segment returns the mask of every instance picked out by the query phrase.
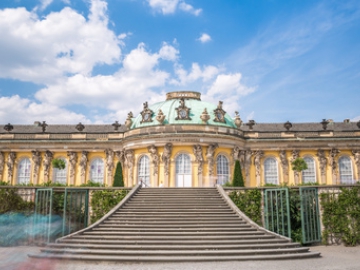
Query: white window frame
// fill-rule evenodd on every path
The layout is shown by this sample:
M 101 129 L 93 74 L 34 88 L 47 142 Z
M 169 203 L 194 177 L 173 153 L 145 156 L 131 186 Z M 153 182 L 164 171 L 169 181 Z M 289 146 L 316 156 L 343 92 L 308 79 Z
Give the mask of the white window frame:
M 57 183 L 65 185 L 67 184 L 67 178 L 68 164 L 67 159 L 63 157 L 60 157 L 56 159 L 58 159 L 63 160 L 65 163 L 65 168 L 61 170 L 56 168 L 53 168 L 53 183 Z
M 278 163 L 277 159 L 273 157 L 267 157 L 264 161 L 264 183 L 267 184 L 271 184 L 278 185 L 279 183 Z M 274 163 L 273 164 L 269 164 L 270 161 L 274 161 Z M 270 171 L 268 170 L 271 169 Z M 269 167 L 270 166 L 272 167 Z
M 353 184 L 354 182 L 354 178 L 352 162 L 351 158 L 348 156 L 342 156 L 338 159 L 339 175 L 340 183 L 343 184 Z M 346 168 L 344 168 L 345 164 L 342 163 L 342 160 L 347 160 L 350 167 L 350 169 Z
M 302 183 L 316 183 L 317 176 L 316 173 L 316 163 L 314 158 L 310 156 L 306 156 L 303 158 L 307 165 L 308 169 L 302 171 Z M 310 163 L 310 161 L 312 163 L 312 167 Z
M 102 185 L 104 184 L 105 168 L 105 164 L 103 159 L 101 158 L 93 158 L 90 163 L 89 178 L 92 182 L 101 184 Z
M 216 159 L 217 178 L 217 184 L 222 185 L 230 181 L 230 171 L 229 160 L 225 155 L 221 154 L 219 154 Z
M 140 185 L 141 183 L 143 187 L 149 187 L 150 185 L 150 160 L 148 156 L 146 155 L 144 155 L 140 157 L 138 163 L 138 181 Z
M 30 159 L 26 157 L 23 157 L 18 164 L 17 169 L 17 183 L 26 185 L 30 183 L 31 177 L 31 169 L 32 165 Z

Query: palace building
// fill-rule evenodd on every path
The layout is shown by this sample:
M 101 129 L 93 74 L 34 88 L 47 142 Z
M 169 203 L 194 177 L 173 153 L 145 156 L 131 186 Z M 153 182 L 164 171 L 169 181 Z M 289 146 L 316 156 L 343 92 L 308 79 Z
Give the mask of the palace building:
M 107 125 L 87 125 L 80 123 L 76 125 L 54 125 L 44 122 L 36 122 L 32 125 L 14 125 L 5 123 L 0 132 L 0 181 L 13 185 L 24 184 L 41 184 L 49 181 L 78 186 L 91 180 L 111 187 L 117 161 L 122 163 L 125 186 L 130 187 L 140 182 L 145 186 L 156 187 L 204 187 L 222 184 L 232 180 L 235 161 L 239 159 L 245 181 L 245 186 L 252 187 L 268 184 L 283 184 L 296 185 L 302 183 L 337 184 L 348 184 L 360 180 L 360 122 L 323 120 L 313 123 L 258 123 L 252 120 L 244 124 L 237 112 L 231 117 L 223 103 L 213 104 L 201 101 L 201 93 L 189 91 L 168 92 L 164 101 L 153 104 L 143 103 L 143 109 L 136 117 L 130 112 L 124 124 L 117 122 Z M 291 161 L 298 157 L 303 157 L 309 168 L 301 173 L 292 171 Z M 67 165 L 64 170 L 55 169 L 50 165 L 53 158 L 63 159 Z

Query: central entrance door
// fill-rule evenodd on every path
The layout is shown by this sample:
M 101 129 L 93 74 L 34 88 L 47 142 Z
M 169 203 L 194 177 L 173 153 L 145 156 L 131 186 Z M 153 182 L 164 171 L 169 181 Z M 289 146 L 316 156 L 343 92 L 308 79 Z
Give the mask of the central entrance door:
M 176 161 L 176 187 L 192 187 L 191 167 L 191 163 L 190 156 L 186 154 L 181 154 L 177 156 Z

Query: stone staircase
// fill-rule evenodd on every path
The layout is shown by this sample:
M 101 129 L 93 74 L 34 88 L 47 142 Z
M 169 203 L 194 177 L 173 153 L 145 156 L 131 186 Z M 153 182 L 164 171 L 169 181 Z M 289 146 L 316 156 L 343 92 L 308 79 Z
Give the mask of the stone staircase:
M 28 255 L 34 258 L 44 258 L 65 259 L 142 262 L 148 261 L 161 262 L 193 261 L 259 260 L 292 259 L 319 257 L 319 253 L 309 251 L 308 247 L 303 247 L 287 238 L 268 231 L 258 226 L 239 211 L 225 194 L 221 187 L 215 188 L 141 188 L 137 186 L 123 201 L 101 220 L 86 229 L 59 239 L 54 244 L 49 244 L 38 254 Z

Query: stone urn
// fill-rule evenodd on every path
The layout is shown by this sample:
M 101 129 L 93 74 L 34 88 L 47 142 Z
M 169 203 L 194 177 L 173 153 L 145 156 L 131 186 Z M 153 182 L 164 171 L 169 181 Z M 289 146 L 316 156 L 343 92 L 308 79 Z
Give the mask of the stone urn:
M 234 122 L 235 122 L 235 124 L 239 130 L 242 124 L 242 121 L 238 112 L 236 110 L 235 114 L 236 114 Z
M 157 116 L 156 115 L 156 120 L 162 125 L 164 122 L 166 116 L 164 115 L 161 109 L 160 109 Z
M 205 125 L 210 118 L 210 115 L 208 113 L 206 107 L 203 112 L 200 116 L 200 118 Z
M 132 120 L 133 116 L 132 112 L 129 112 L 128 116 L 125 122 L 125 125 L 127 129 L 131 129 L 130 128 L 133 122 Z

